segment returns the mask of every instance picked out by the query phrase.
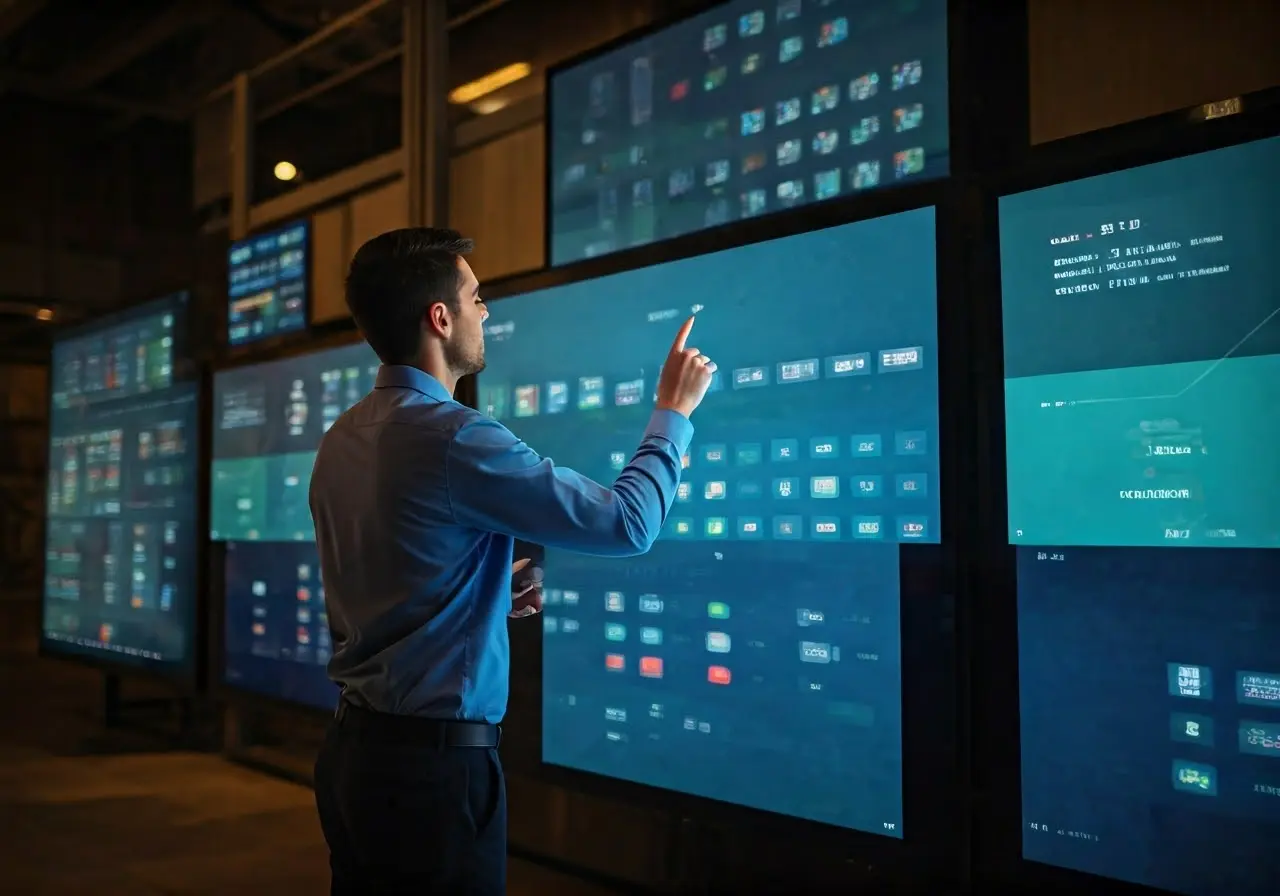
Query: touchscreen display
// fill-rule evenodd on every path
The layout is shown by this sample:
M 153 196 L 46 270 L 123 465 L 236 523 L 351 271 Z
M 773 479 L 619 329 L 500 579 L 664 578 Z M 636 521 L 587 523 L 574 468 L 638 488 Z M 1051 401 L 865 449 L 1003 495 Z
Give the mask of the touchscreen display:
M 548 85 L 550 108 L 550 264 L 559 265 L 825 199 L 949 174 L 947 17 L 945 1 L 735 0 L 553 74 Z
M 938 400 L 934 209 L 927 209 L 816 231 L 493 302 L 486 332 L 487 369 L 478 378 L 480 409 L 501 420 L 538 452 L 607 484 L 632 457 L 653 407 L 656 378 L 678 326 L 692 312 L 698 317 L 690 339 L 721 368 L 694 419 L 696 433 L 664 532 L 647 556 L 602 560 L 547 548 L 544 558 L 543 760 L 548 763 L 863 831 L 902 836 L 900 623 L 901 571 L 916 544 L 938 541 Z

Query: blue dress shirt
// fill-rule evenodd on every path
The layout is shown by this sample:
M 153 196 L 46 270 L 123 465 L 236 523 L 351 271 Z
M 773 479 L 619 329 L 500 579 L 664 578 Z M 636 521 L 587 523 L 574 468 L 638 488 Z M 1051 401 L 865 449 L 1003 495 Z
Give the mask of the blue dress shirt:
M 333 651 L 328 673 L 352 704 L 385 713 L 497 723 L 506 713 L 509 685 L 508 614 L 510 610 L 514 539 L 587 554 L 622 557 L 644 554 L 657 538 L 675 494 L 694 427 L 684 415 L 660 409 L 653 414 L 636 454 L 609 488 L 539 456 L 498 422 L 455 401 L 436 378 L 409 366 L 382 366 L 373 391 L 336 420 L 319 445 L 309 489 Z

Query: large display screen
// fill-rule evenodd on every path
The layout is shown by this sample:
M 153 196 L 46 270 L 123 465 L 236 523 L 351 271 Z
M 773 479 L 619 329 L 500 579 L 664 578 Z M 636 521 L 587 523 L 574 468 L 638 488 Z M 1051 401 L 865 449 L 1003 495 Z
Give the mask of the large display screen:
M 43 596 L 43 644 L 50 650 L 176 673 L 192 670 L 196 621 L 198 523 L 199 375 L 186 356 L 187 294 L 181 293 L 90 326 L 55 341 L 52 354 L 45 582 Z
M 944 175 L 949 171 L 947 0 L 802 0 L 735 0 L 555 74 L 550 77 L 550 263 L 558 265 L 859 191 Z
M 653 406 L 656 378 L 677 327 L 693 311 L 698 316 L 691 341 L 717 361 L 720 370 L 695 419 L 696 432 L 681 485 L 660 540 L 644 558 L 598 559 L 547 548 L 544 558 L 543 760 L 549 763 L 778 813 L 896 837 L 902 835 L 900 623 L 900 550 L 939 538 L 935 213 L 928 208 L 674 262 L 495 302 L 486 328 L 487 367 L 478 380 L 479 404 L 541 454 L 603 482 L 611 482 L 636 450 Z
M 1275 409 L 1280 406 L 1280 298 L 1273 255 L 1280 231 L 1276 194 L 1280 140 L 1265 140 L 1006 197 L 1001 206 L 1010 540 L 1017 544 L 1024 856 L 1033 860 L 1197 896 L 1272 893 L 1280 875 L 1280 694 L 1280 513 L 1272 499 L 1280 485 Z
M 304 329 L 307 323 L 309 284 L 309 221 L 300 221 L 286 227 L 233 243 L 228 254 L 228 343 L 234 347 L 274 336 Z
M 214 377 L 214 420 L 210 536 L 226 543 L 223 677 L 226 683 L 260 694 L 327 709 L 333 707 L 337 692 L 325 673 L 330 646 L 308 497 L 310 477 L 319 441 L 337 417 L 372 389 L 380 362 L 364 342 L 282 360 L 220 371 Z

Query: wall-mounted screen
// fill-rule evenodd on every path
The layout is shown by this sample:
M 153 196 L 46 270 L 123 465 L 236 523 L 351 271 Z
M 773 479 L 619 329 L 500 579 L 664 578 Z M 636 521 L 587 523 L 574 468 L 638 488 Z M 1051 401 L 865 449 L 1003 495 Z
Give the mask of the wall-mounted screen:
M 197 546 L 203 534 L 198 530 L 199 375 L 185 356 L 188 296 L 183 292 L 82 328 L 54 342 L 52 360 L 45 581 L 43 595 L 43 644 L 47 649 L 173 673 L 192 671 L 197 622 Z
M 900 601 L 903 546 L 939 540 L 935 210 L 925 209 L 770 241 L 494 302 L 486 329 L 488 366 L 477 381 L 480 409 L 501 420 L 538 452 L 607 484 L 635 451 L 652 408 L 658 371 L 681 320 L 696 311 L 692 342 L 716 360 L 721 369 L 694 420 L 696 432 L 676 499 L 657 545 L 643 558 L 596 559 L 547 548 L 544 559 L 543 760 L 548 763 L 811 820 L 894 836 L 902 836 Z
M 337 695 L 325 672 L 330 648 L 308 499 L 310 476 L 320 439 L 337 417 L 372 389 L 380 362 L 364 342 L 272 362 L 218 371 L 214 379 L 214 418 L 210 536 L 226 543 L 223 679 L 227 684 L 265 695 L 322 708 L 332 708 Z
M 228 344 L 237 346 L 304 329 L 307 324 L 310 270 L 309 257 L 309 221 L 298 222 L 233 243 L 228 253 Z
M 559 265 L 856 192 L 946 175 L 949 171 L 947 17 L 945 0 L 845 2 L 736 0 L 552 74 L 549 81 L 550 264 Z
M 1280 875 L 1280 631 L 1280 514 L 1274 500 L 1280 478 L 1274 447 L 1280 403 L 1280 300 L 1274 258 L 1279 232 L 1280 141 L 1273 138 L 1005 197 L 1000 201 L 1010 539 L 1017 547 L 1024 853 L 1028 859 L 1197 896 L 1271 893 Z

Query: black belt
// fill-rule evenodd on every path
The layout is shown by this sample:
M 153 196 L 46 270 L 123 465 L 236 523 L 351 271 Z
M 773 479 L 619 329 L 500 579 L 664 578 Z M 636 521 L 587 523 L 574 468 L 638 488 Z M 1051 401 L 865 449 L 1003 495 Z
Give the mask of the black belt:
M 400 743 L 418 744 L 435 748 L 457 747 L 462 748 L 497 748 L 501 740 L 501 727 L 494 724 L 387 714 L 355 706 L 341 699 L 335 713 L 335 722 L 342 727 L 392 739 Z

